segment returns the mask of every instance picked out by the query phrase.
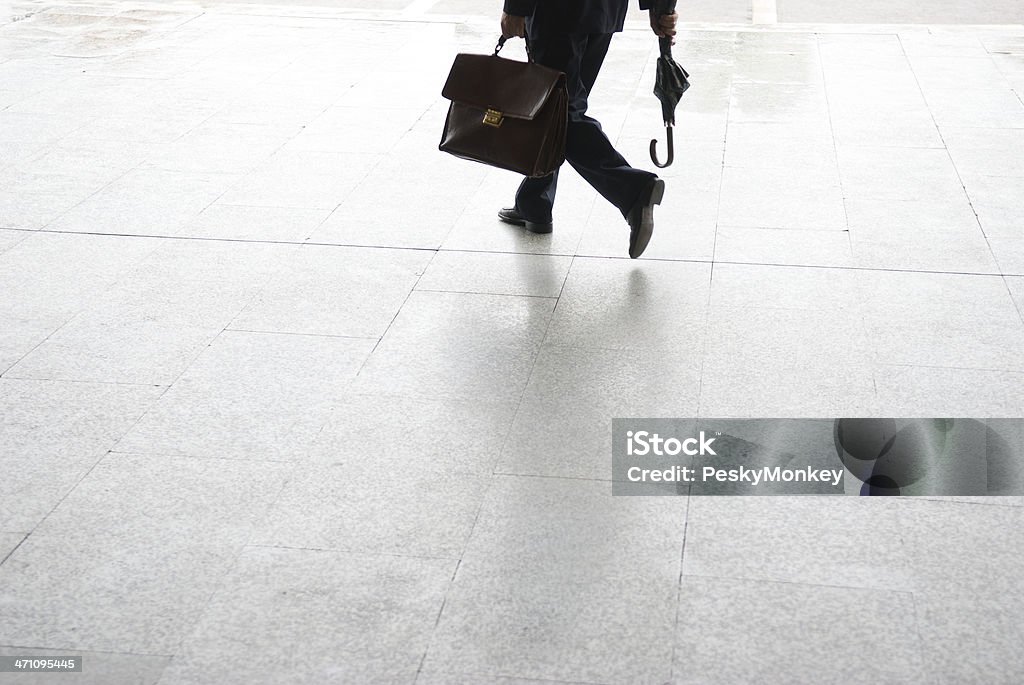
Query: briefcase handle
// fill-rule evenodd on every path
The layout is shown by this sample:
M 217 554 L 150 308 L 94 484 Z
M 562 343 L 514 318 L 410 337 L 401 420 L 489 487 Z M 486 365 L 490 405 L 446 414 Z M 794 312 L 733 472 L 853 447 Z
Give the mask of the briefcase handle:
M 504 46 L 508 38 L 502 35 L 499 38 L 498 42 L 495 47 L 494 51 L 493 56 L 498 56 L 498 54 Z M 527 37 L 525 40 L 526 46 L 526 50 L 529 62 L 534 64 L 534 60 L 530 48 L 529 40 Z

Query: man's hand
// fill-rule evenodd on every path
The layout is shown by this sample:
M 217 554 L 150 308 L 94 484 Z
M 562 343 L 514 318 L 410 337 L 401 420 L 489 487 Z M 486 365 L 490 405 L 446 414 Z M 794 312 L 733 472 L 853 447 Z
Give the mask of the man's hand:
M 675 43 L 676 27 L 678 16 L 674 11 L 672 14 L 657 16 L 652 9 L 650 12 L 650 25 L 655 34 L 662 38 L 671 38 L 673 44 Z
M 510 15 L 503 12 L 501 19 L 501 29 L 503 37 L 518 37 L 525 38 L 526 34 L 526 17 Z

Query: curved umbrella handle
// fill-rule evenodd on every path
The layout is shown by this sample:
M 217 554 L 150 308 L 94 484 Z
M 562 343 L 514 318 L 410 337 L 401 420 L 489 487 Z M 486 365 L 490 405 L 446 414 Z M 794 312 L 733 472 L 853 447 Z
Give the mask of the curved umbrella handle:
M 652 138 L 650 145 L 650 155 L 653 163 L 659 168 L 665 168 L 671 165 L 674 160 L 674 150 L 673 131 L 672 127 L 666 126 L 667 142 L 667 150 L 668 154 L 667 159 L 663 164 L 659 162 L 656 150 L 658 141 Z

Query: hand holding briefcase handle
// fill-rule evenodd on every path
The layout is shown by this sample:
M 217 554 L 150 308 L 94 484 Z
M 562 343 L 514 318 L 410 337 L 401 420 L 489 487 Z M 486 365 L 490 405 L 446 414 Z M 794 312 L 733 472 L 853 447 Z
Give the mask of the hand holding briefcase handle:
M 507 41 L 502 35 L 492 55 L 460 54 L 456 57 L 441 95 L 451 101 L 439 149 L 456 156 L 534 177 L 548 176 L 564 163 L 568 105 L 565 74 L 532 62 L 520 62 L 499 57 L 498 53 Z

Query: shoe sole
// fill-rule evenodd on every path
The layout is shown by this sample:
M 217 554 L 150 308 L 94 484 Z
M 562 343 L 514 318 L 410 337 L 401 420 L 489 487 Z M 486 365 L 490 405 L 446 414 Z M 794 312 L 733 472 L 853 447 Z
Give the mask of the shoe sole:
M 507 224 L 523 227 L 529 232 L 537 234 L 548 234 L 553 232 L 553 223 L 540 223 L 532 222 L 520 219 L 518 220 L 508 218 L 498 213 L 499 220 Z
M 665 184 L 663 180 L 657 179 L 653 186 L 650 198 L 647 204 L 643 209 L 637 239 L 629 254 L 630 258 L 635 259 L 641 256 L 646 249 L 652 237 L 654 228 L 653 211 L 653 207 L 660 204 L 664 196 Z

